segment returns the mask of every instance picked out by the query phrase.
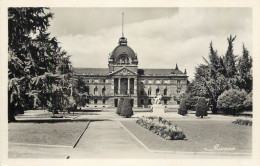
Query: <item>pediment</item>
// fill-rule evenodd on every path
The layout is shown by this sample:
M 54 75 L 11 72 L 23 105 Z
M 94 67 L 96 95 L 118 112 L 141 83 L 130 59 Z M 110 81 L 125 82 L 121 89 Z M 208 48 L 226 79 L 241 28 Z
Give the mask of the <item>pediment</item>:
M 139 74 L 125 67 L 124 67 L 120 69 L 111 73 L 110 75 L 127 76 L 125 75 L 134 76 L 138 75 Z

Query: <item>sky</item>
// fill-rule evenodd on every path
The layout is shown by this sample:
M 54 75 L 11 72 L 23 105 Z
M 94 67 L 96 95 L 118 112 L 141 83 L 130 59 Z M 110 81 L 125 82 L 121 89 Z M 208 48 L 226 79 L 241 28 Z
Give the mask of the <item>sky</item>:
M 128 44 L 137 54 L 139 62 L 138 68 L 175 68 L 177 62 L 180 71 L 186 70 L 190 80 L 194 78 L 195 67 L 204 62 L 203 57 L 208 58 L 209 52 L 209 45 L 212 40 L 215 49 L 217 49 L 219 55 L 224 55 L 227 49 L 227 37 L 230 35 L 237 36 L 234 45 L 234 54 L 240 56 L 242 53 L 242 44 L 244 43 L 249 52 L 252 50 L 252 10 L 249 8 L 51 8 L 50 11 L 54 13 L 54 17 L 50 24 L 49 32 L 60 42 L 60 46 L 71 56 L 71 60 L 74 67 L 89 67 L 108 68 L 108 56 L 118 44 L 118 40 L 122 35 L 122 12 L 124 12 L 124 36 L 128 39 Z

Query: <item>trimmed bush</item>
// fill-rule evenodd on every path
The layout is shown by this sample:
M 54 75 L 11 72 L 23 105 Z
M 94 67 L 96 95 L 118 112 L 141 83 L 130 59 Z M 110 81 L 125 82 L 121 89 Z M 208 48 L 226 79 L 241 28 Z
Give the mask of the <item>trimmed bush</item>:
M 120 98 L 119 101 L 116 113 L 119 115 L 121 114 L 121 113 L 123 102 L 124 99 L 122 98 Z
M 234 115 L 241 112 L 245 109 L 244 102 L 246 100 L 247 94 L 244 90 L 231 89 L 223 92 L 218 98 L 217 103 L 217 107 L 225 112 L 225 114 L 230 114 Z
M 208 108 L 207 103 L 204 97 L 199 97 L 198 100 L 196 107 L 196 114 L 194 114 L 198 117 L 204 118 L 203 117 L 203 116 L 207 116 L 207 114 Z
M 241 119 L 237 119 L 231 123 L 236 124 L 249 126 L 252 126 L 252 120 L 245 120 Z
M 133 114 L 132 106 L 131 103 L 131 99 L 129 98 L 124 98 L 121 110 L 120 115 L 126 117 L 126 118 L 130 118 Z
M 186 100 L 185 99 L 181 99 L 180 106 L 178 109 L 178 114 L 183 115 L 183 116 L 187 114 Z
M 182 140 L 186 138 L 185 134 L 183 132 L 178 126 L 174 125 L 169 121 L 160 117 L 153 116 L 149 117 L 145 117 L 139 118 L 138 119 L 135 123 L 147 129 L 157 135 L 158 135 L 167 140 Z

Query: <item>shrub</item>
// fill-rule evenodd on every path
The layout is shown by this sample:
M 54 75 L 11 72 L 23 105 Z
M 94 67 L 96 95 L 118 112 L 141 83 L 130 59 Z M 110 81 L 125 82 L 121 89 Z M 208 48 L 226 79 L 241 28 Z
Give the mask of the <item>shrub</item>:
M 186 138 L 185 134 L 183 132 L 178 126 L 174 125 L 169 121 L 160 117 L 143 117 L 141 118 L 137 118 L 139 119 L 135 122 L 139 125 L 149 130 L 155 134 L 158 135 L 167 140 L 182 140 Z
M 231 89 L 223 92 L 218 98 L 217 103 L 217 107 L 225 112 L 225 114 L 230 114 L 234 115 L 241 112 L 245 109 L 244 102 L 246 100 L 247 94 L 244 90 Z
M 252 126 L 252 120 L 245 120 L 241 119 L 237 119 L 231 123 L 236 124 L 249 126 Z
M 186 100 L 185 99 L 181 99 L 180 106 L 178 110 L 178 114 L 183 115 L 183 116 L 187 114 Z
M 131 99 L 129 98 L 124 98 L 121 110 L 120 115 L 126 117 L 126 118 L 130 118 L 133 114 L 132 106 L 131 103 Z
M 198 100 L 196 107 L 196 114 L 194 114 L 198 117 L 204 118 L 203 117 L 203 116 L 207 116 L 207 114 L 208 108 L 207 103 L 204 97 L 199 97 Z
M 120 97 L 119 101 L 116 113 L 119 115 L 121 114 L 122 107 L 123 101 L 125 99 L 121 98 Z

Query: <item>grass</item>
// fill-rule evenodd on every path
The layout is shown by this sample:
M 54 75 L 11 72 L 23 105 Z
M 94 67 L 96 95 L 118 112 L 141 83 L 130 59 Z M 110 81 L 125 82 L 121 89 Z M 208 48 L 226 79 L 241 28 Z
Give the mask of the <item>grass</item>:
M 22 143 L 35 144 L 56 145 L 60 145 L 73 146 L 76 142 L 78 138 L 87 126 L 88 122 L 61 122 L 57 123 L 9 123 L 8 126 L 8 135 L 9 143 Z
M 212 149 L 217 143 L 222 147 L 231 148 L 235 147 L 235 150 L 229 151 L 217 151 L 215 152 L 245 153 L 252 153 L 252 127 L 248 126 L 242 126 L 233 124 L 228 120 L 223 121 L 217 120 L 198 120 L 194 120 L 186 121 L 178 120 L 172 121 L 172 123 L 179 126 L 184 132 L 188 140 L 165 140 L 149 131 L 136 124 L 135 125 L 135 121 L 122 121 L 123 125 L 129 130 L 151 150 L 175 151 L 190 152 L 206 152 L 205 148 L 208 149 Z

